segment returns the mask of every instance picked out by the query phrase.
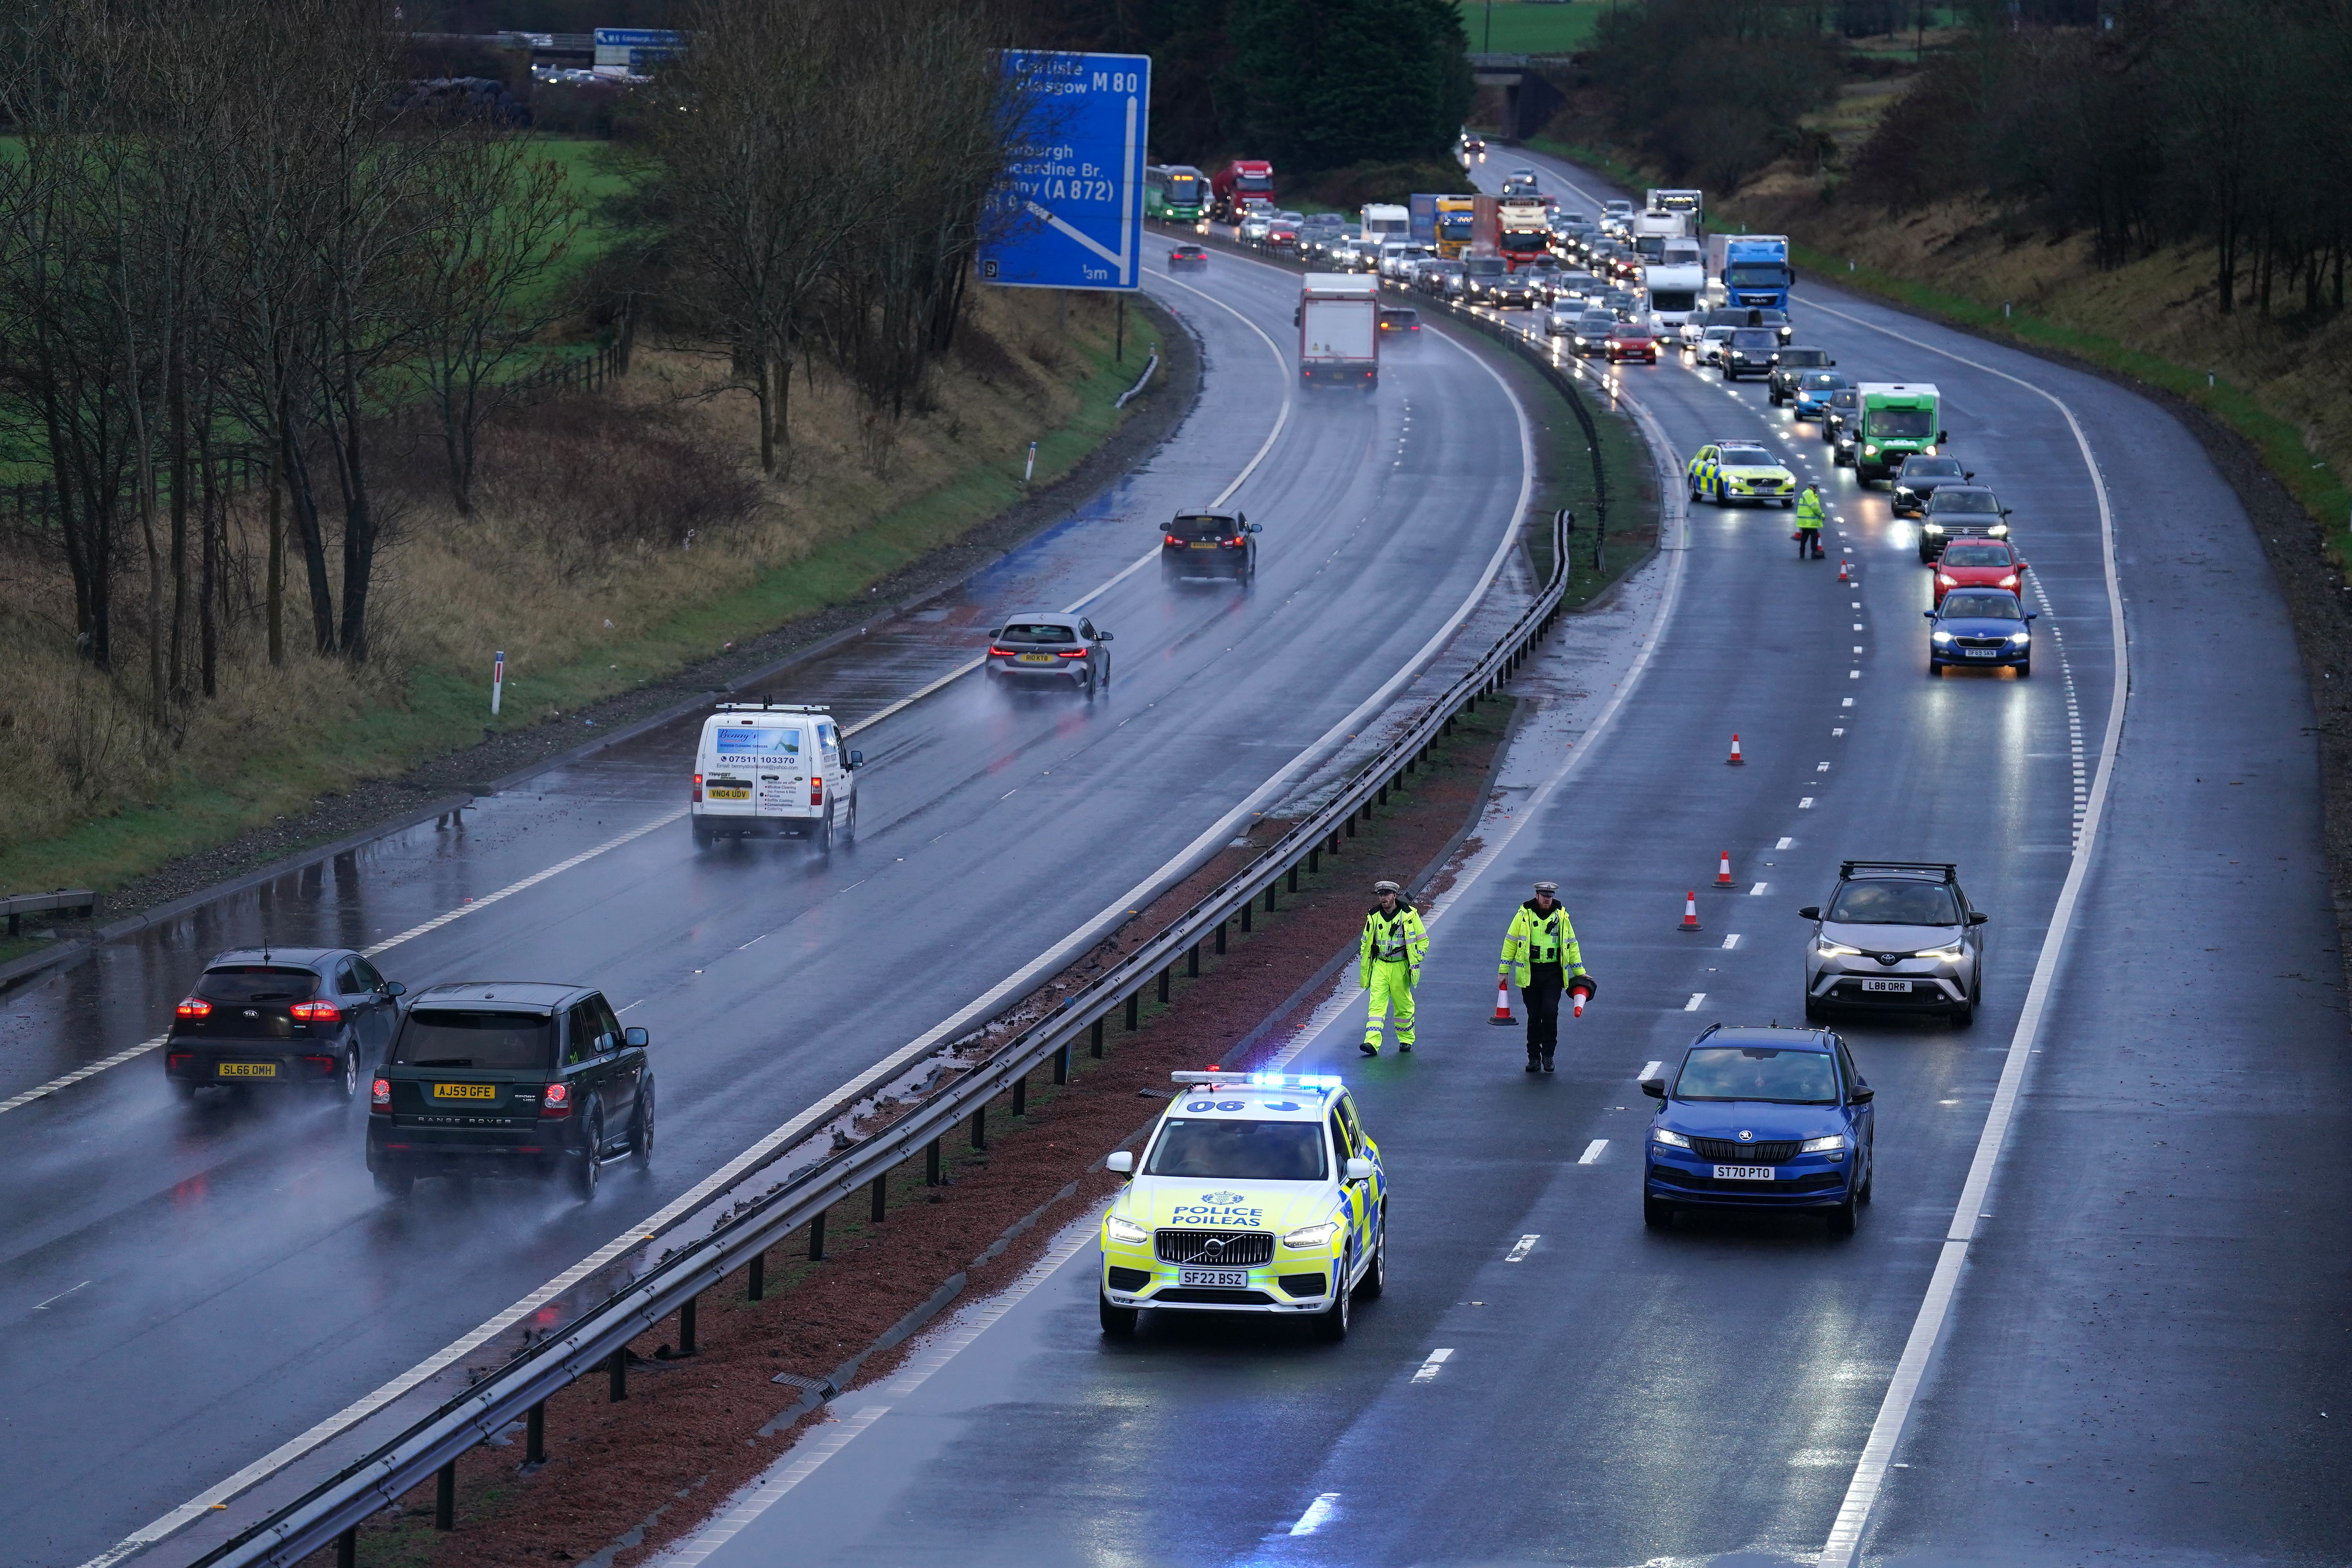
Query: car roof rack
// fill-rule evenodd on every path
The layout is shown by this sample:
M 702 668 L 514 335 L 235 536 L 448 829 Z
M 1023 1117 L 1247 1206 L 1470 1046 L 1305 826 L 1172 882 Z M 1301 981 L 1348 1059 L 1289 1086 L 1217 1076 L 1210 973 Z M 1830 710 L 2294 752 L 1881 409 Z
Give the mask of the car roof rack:
M 764 700 L 743 702 L 724 702 L 717 705 L 717 710 L 723 712 L 763 712 L 829 714 L 831 710 L 829 705 L 815 705 Z
M 1933 874 L 1937 879 L 1948 883 L 1956 882 L 1956 864 L 1948 863 L 1855 860 L 1843 860 L 1841 864 L 1840 879 L 1850 879 L 1860 874 L 1893 873 L 1923 875 Z

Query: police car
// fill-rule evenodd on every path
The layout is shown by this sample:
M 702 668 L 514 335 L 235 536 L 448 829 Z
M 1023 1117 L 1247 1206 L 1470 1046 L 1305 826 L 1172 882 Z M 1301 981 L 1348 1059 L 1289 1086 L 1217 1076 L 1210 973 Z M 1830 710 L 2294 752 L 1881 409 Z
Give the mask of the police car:
M 1109 1156 L 1108 1168 L 1132 1176 L 1103 1216 L 1099 1308 L 1103 1332 L 1121 1336 L 1133 1333 L 1141 1310 L 1234 1312 L 1308 1317 L 1329 1341 L 1347 1337 L 1353 1298 L 1379 1296 L 1385 1278 L 1385 1178 L 1377 1145 L 1362 1130 L 1350 1097 L 1338 1077 L 1211 1072 L 1172 1073 L 1179 1092 L 1137 1156 L 1125 1151 Z
M 1686 470 L 1691 502 L 1706 500 L 1720 507 L 1748 501 L 1776 503 L 1783 509 L 1794 507 L 1797 487 L 1793 473 L 1754 442 L 1730 441 L 1705 446 L 1690 459 Z

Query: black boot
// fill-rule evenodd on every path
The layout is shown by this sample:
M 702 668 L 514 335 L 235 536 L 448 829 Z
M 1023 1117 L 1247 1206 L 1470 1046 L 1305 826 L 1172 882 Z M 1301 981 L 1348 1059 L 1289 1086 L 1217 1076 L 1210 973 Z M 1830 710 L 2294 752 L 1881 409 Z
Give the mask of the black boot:
M 1554 1054 L 1552 1050 L 1547 1049 L 1541 1053 L 1541 1070 L 1547 1073 L 1554 1071 Z
M 1531 1046 L 1528 1049 L 1526 1067 L 1524 1070 L 1528 1073 L 1535 1073 L 1540 1070 L 1540 1059 L 1537 1048 Z

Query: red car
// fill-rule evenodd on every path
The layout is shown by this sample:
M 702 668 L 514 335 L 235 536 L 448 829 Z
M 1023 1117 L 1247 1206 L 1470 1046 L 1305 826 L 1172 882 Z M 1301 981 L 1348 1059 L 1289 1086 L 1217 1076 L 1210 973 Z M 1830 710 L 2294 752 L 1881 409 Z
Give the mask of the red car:
M 1621 323 L 1611 331 L 1606 347 L 1606 359 L 1612 363 L 1629 359 L 1639 359 L 1654 365 L 1658 362 L 1656 339 L 1647 327 L 1635 323 Z
M 1937 563 L 1934 585 L 1934 603 L 1940 606 L 1947 593 L 1955 588 L 1999 588 L 2022 595 L 2021 577 L 2029 568 L 2007 542 L 1963 538 L 1948 544 Z
M 1197 245 L 1180 245 L 1171 248 L 1168 258 L 1168 266 L 1171 272 L 1182 269 L 1205 270 L 1208 261 L 1208 253 L 1203 247 Z

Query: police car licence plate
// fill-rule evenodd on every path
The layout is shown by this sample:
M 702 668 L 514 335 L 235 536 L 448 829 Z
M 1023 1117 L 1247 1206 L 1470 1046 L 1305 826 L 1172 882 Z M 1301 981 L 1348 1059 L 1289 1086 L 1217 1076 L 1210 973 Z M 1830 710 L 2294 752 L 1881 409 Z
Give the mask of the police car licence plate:
M 1775 1175 L 1774 1167 L 1765 1166 L 1714 1165 L 1713 1170 L 1714 1178 L 1720 1180 L 1773 1181 Z
M 1250 1283 L 1248 1272 L 1244 1270 L 1198 1268 L 1187 1268 L 1180 1270 L 1180 1285 L 1230 1288 L 1246 1288 Z

